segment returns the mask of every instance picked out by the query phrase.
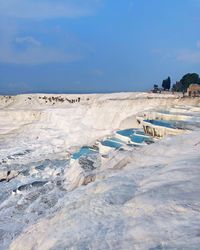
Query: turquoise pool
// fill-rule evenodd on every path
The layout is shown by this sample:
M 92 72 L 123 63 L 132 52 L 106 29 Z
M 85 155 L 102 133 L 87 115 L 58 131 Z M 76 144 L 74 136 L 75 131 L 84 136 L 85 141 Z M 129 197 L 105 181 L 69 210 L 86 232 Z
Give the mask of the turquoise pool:
M 145 142 L 150 142 L 152 141 L 151 137 L 147 136 L 143 131 L 135 129 L 125 129 L 127 130 L 123 130 L 117 131 L 118 134 L 126 137 L 130 138 L 130 143 L 127 144 L 128 143 L 124 140 L 120 138 L 114 137 L 114 136 L 109 138 L 102 141 L 101 142 L 102 145 L 108 147 L 115 149 L 119 149 L 126 145 L 129 146 L 135 146 L 137 144 L 142 144 Z M 80 150 L 74 153 L 73 154 L 71 158 L 71 159 L 76 160 L 80 158 L 82 156 L 86 156 L 92 154 L 96 154 L 99 152 L 98 148 L 88 147 L 90 146 L 85 146 L 81 148 L 80 149 Z M 132 141 L 133 144 L 131 144 Z
M 136 135 L 135 134 L 130 137 L 132 142 L 139 143 L 140 144 L 146 141 L 149 141 L 150 139 L 151 138 Z
M 117 149 L 121 148 L 123 145 L 123 144 L 113 140 L 108 140 L 110 139 L 103 141 L 100 143 L 104 146 L 105 146 Z
M 117 131 L 118 134 L 124 136 L 129 137 L 133 135 L 135 131 L 134 129 L 127 129 L 125 130 L 121 130 Z
M 122 144 L 126 143 L 124 141 L 120 139 L 115 137 L 112 137 L 107 139 L 108 140 L 114 141 L 118 143 Z
M 173 121 L 158 120 L 145 120 L 145 122 L 147 122 L 157 126 L 167 127 L 168 128 L 176 128 L 176 127 Z
M 151 141 L 151 138 L 149 136 L 145 135 L 145 133 L 144 132 L 140 130 L 130 129 L 125 129 L 127 130 L 123 130 L 117 131 L 118 134 L 124 136 L 128 137 L 133 143 L 136 143 L 141 144 L 147 141 Z
M 144 132 L 145 131 L 136 130 L 135 133 L 136 135 L 147 136 Z
M 82 156 L 92 154 L 98 153 L 98 152 L 97 150 L 90 147 L 85 146 L 87 147 L 83 147 L 77 152 L 76 152 L 72 155 L 72 159 L 76 160 L 80 158 Z

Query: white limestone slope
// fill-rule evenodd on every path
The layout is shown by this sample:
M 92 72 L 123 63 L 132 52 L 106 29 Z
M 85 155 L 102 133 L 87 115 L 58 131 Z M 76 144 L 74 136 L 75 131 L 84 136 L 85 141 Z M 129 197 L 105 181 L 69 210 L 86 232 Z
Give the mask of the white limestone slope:
M 23 157 L 22 162 L 38 159 L 53 153 L 65 155 L 66 151 L 78 146 L 91 144 L 96 140 L 109 134 L 116 129 L 123 128 L 133 127 L 137 126 L 135 117 L 138 112 L 164 106 L 170 105 L 173 103 L 178 103 L 183 101 L 177 96 L 169 95 L 159 95 L 140 93 L 116 93 L 118 94 L 98 95 L 42 95 L 44 94 L 14 96 L 10 98 L 0 97 L 0 145 L 1 149 L 0 156 L 0 161 L 5 159 L 15 153 L 19 153 L 24 150 L 28 149 L 30 153 Z M 54 97 L 67 98 L 71 100 L 80 97 L 81 99 L 80 103 L 69 103 L 68 101 L 60 102 L 46 101 L 43 97 L 51 98 Z
M 10 249 L 14 250 L 23 249 L 128 249 L 199 249 L 200 241 L 200 198 L 199 194 L 200 190 L 200 136 L 199 132 L 195 132 L 191 135 L 184 135 L 172 138 L 168 138 L 153 145 L 148 146 L 140 150 L 126 153 L 119 153 L 115 156 L 115 160 L 108 161 L 103 171 L 99 173 L 95 181 L 87 186 L 82 186 L 71 192 L 67 193 L 60 206 L 60 210 L 54 214 L 42 219 L 37 223 L 32 225 L 25 230 L 17 239 L 12 242 Z M 112 161 L 116 161 L 114 165 Z M 121 164 L 120 168 L 117 167 Z
M 126 151 L 117 151 L 110 153 L 109 158 L 101 158 L 101 167 L 97 166 L 89 173 L 76 162 L 70 169 L 66 157 L 68 151 L 73 152 L 83 145 L 92 145 L 95 141 L 113 133 L 117 129 L 129 128 L 138 126 L 136 118 L 139 113 L 146 111 L 164 109 L 172 107 L 177 111 L 180 107 L 189 108 L 198 114 L 200 106 L 199 99 L 183 99 L 175 95 L 165 95 L 141 93 L 115 93 L 117 94 L 91 95 L 46 95 L 42 94 L 7 97 L 0 97 L 0 176 L 4 179 L 13 178 L 8 182 L 0 182 L 0 249 L 81 249 L 199 249 L 200 241 L 200 225 L 199 221 L 200 201 L 199 195 L 200 189 L 199 179 L 200 175 L 200 133 L 198 129 L 189 134 L 166 138 L 151 145 Z M 79 98 L 80 102 L 68 102 Z
M 58 97 L 71 99 L 77 99 L 79 95 L 64 95 L 60 96 L 54 95 L 28 95 L 14 96 L 10 98 L 6 97 L 0 97 L 0 104 L 1 108 L 0 113 L 0 145 L 1 149 L 0 156 L 0 160 L 6 159 L 14 153 L 28 149 L 30 152 L 27 156 L 29 161 L 30 158 L 34 159 L 41 156 L 41 160 L 46 154 L 59 153 L 64 153 L 70 148 L 74 146 L 86 145 L 91 143 L 97 139 L 108 134 L 112 131 L 121 127 L 133 126 L 135 122 L 135 114 L 139 111 L 162 105 L 169 104 L 172 100 L 179 101 L 173 95 L 169 100 L 167 96 L 163 99 L 159 96 L 155 99 L 148 99 L 148 94 L 138 93 L 124 93 L 120 94 L 100 95 L 80 95 L 81 100 L 80 103 L 69 103 L 68 101 L 60 102 L 61 101 L 53 102 L 42 98 L 47 97 L 47 98 Z M 23 156 L 23 162 L 26 162 L 26 156 Z

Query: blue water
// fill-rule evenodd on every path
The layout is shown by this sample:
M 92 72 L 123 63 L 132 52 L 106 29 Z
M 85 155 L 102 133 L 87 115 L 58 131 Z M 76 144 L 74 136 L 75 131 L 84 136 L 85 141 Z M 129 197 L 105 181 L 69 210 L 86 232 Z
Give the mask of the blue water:
M 136 133 L 134 134 L 139 135 L 145 135 L 143 136 L 147 135 L 142 131 L 139 130 L 134 132 Z
M 101 144 L 105 146 L 117 149 L 121 148 L 121 147 L 124 145 L 115 141 L 107 140 L 104 141 L 102 141 Z
M 130 138 L 130 141 L 140 144 L 141 144 L 144 142 L 151 141 L 151 138 L 145 135 L 146 134 L 142 131 L 133 129 L 125 129 L 127 130 L 123 130 L 117 131 L 117 133 L 123 136 Z M 132 144 L 128 144 L 124 141 L 120 139 L 115 137 L 111 137 L 101 142 L 102 145 L 105 146 L 116 149 L 118 149 L 122 148 L 125 144 L 130 146 Z M 82 147 L 78 152 L 76 152 L 72 155 L 72 159 L 76 160 L 80 158 L 82 156 L 98 153 L 98 150 L 94 150 L 93 148 L 85 146 L 86 147 Z
M 123 130 L 117 131 L 117 133 L 123 136 L 127 136 L 126 137 L 130 138 L 130 139 L 134 144 L 134 142 L 137 143 L 141 144 L 142 143 L 148 141 L 152 140 L 151 139 L 150 137 L 146 136 L 144 132 L 139 130 L 129 129 L 125 129 L 127 130 Z
M 142 143 L 148 140 L 149 140 L 149 138 L 141 136 L 133 135 L 130 137 L 132 142 L 138 143 Z
M 186 112 L 185 114 L 185 112 L 181 112 L 169 111 L 160 110 L 157 112 L 164 114 L 178 115 L 191 116 L 195 116 L 195 114 L 194 113 L 190 113 Z
M 124 136 L 129 137 L 134 134 L 135 130 L 131 129 L 127 129 L 125 130 L 121 130 L 117 131 L 118 134 Z
M 77 152 L 76 152 L 72 155 L 72 159 L 76 160 L 80 158 L 80 157 L 85 155 L 94 154 L 98 152 L 98 151 L 93 149 L 90 147 L 83 147 Z
M 118 138 L 114 137 L 106 139 L 109 140 L 114 141 L 121 144 L 126 143 L 124 141 Z
M 159 126 L 170 128 L 175 128 L 174 122 L 172 121 L 158 120 L 145 120 L 145 122 L 148 122 L 154 125 Z
M 170 111 L 164 110 L 160 110 L 157 112 L 164 114 L 170 114 Z

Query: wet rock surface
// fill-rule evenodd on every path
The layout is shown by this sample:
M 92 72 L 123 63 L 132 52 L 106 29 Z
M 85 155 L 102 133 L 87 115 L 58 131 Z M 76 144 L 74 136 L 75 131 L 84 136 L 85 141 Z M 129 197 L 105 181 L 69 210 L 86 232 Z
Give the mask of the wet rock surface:
M 81 167 L 84 171 L 92 171 L 97 169 L 100 168 L 101 164 L 101 157 L 98 153 L 96 154 L 95 154 L 87 156 L 88 155 L 80 157 L 79 162 L 79 163 Z

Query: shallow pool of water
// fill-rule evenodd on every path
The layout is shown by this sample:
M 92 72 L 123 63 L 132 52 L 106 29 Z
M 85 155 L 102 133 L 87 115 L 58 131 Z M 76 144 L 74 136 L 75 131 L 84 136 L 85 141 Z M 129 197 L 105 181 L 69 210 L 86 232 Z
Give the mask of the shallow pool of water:
M 111 138 L 106 139 L 112 141 L 122 144 L 126 143 L 126 142 L 120 139 L 115 137 L 111 137 Z
M 90 147 L 83 147 L 77 152 L 76 152 L 72 155 L 72 159 L 76 160 L 80 158 L 80 157 L 85 155 L 94 154 L 98 152 L 97 150 Z
M 130 138 L 132 142 L 141 144 L 144 143 L 144 142 L 149 140 L 149 138 L 147 137 L 140 136 L 136 135 L 132 135 Z
M 147 136 L 144 132 L 145 131 L 137 130 L 135 132 L 136 135 Z
M 145 122 L 147 122 L 157 126 L 160 126 L 170 128 L 176 128 L 175 123 L 174 125 L 174 121 L 170 121 L 160 120 L 145 120 Z
M 125 130 L 121 130 L 117 131 L 118 134 L 124 136 L 129 137 L 133 135 L 135 131 L 134 129 L 127 129 Z
M 166 110 L 159 110 L 156 112 L 163 114 L 170 114 L 170 111 Z
M 104 140 L 106 141 L 102 141 L 101 143 L 104 147 L 105 146 L 117 149 L 121 148 L 123 145 L 123 144 L 113 140 Z
M 150 141 L 151 139 L 151 137 L 147 136 L 143 131 L 134 129 L 127 129 L 125 130 L 117 131 L 118 134 L 126 137 L 130 138 L 130 140 L 131 142 L 141 144 L 147 141 Z

